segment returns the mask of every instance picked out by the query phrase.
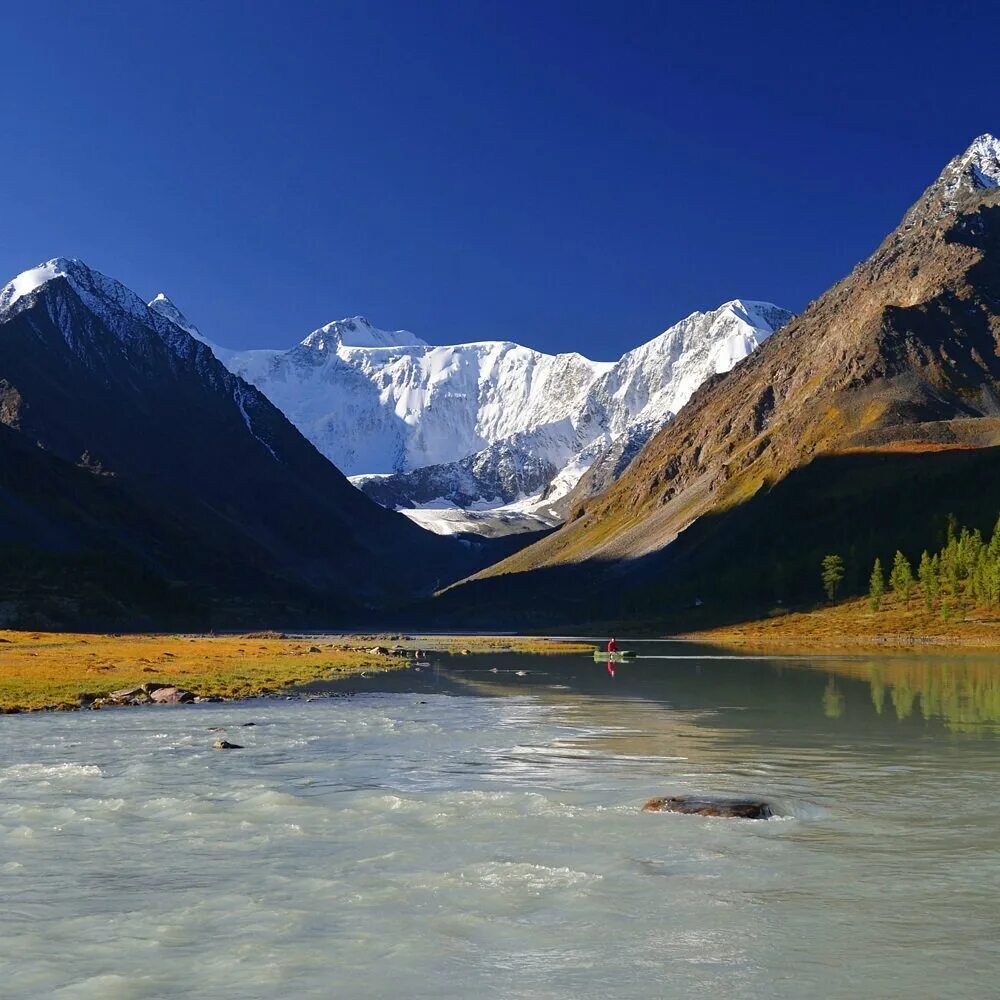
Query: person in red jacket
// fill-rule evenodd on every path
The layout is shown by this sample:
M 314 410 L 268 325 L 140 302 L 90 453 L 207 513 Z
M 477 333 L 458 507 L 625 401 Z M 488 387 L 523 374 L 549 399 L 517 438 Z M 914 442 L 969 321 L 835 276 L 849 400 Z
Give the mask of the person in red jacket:
M 617 651 L 617 644 L 616 639 L 612 637 L 609 641 L 607 645 L 607 653 L 613 653 Z

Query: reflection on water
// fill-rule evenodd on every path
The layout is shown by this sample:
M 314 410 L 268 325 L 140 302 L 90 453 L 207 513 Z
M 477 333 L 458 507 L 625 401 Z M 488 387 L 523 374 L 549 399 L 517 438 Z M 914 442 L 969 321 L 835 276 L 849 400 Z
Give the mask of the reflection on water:
M 924 654 L 897 652 L 877 657 L 846 655 L 747 657 L 704 650 L 685 644 L 636 643 L 643 651 L 636 660 L 604 665 L 612 681 L 622 672 L 621 682 L 626 692 L 654 698 L 667 693 L 675 697 L 688 672 L 699 678 L 711 663 L 716 688 L 736 675 L 736 683 L 764 691 L 771 690 L 771 680 L 786 686 L 796 672 L 820 673 L 826 678 L 818 697 L 818 707 L 825 718 L 836 721 L 852 711 L 863 714 L 868 702 L 878 716 L 887 713 L 902 721 L 916 715 L 928 721 L 940 721 L 953 731 L 978 735 L 995 734 L 1000 726 L 1000 657 L 981 654 Z M 438 670 L 438 684 L 443 676 L 463 686 L 510 693 L 524 690 L 525 684 L 504 683 L 500 674 L 492 683 L 474 679 L 479 666 L 457 667 L 449 657 Z M 535 679 L 570 671 L 579 678 L 583 671 L 579 664 L 560 657 L 560 663 L 533 663 Z M 588 693 L 597 693 L 591 678 L 582 683 Z M 800 703 L 797 710 L 808 719 L 809 705 Z M 511 662 L 503 675 L 523 668 Z M 776 701 L 786 701 L 787 691 L 784 687 Z
M 872 703 L 879 714 L 887 710 L 887 704 L 899 719 L 906 719 L 917 711 L 924 719 L 942 719 L 952 730 L 978 733 L 995 732 L 1000 720 L 1000 669 L 995 661 L 971 659 L 959 663 L 919 658 L 901 657 L 897 659 L 838 665 L 839 674 L 867 679 Z

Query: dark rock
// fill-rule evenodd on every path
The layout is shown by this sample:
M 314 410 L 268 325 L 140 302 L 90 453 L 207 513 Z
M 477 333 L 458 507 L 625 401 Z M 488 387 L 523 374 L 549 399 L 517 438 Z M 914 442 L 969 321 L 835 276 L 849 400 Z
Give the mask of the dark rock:
M 170 685 L 154 682 L 146 682 L 141 687 L 146 694 L 152 694 L 154 691 L 170 687 Z
M 212 745 L 214 749 L 222 750 L 235 749 L 244 749 L 242 745 L 231 743 L 223 739 L 218 739 Z
M 154 690 L 149 696 L 152 702 L 159 704 L 180 704 L 193 702 L 195 699 L 194 693 L 174 687 L 164 687 Z
M 250 722 L 243 723 L 242 726 L 245 727 L 254 727 L 258 724 L 257 723 L 252 721 L 248 721 Z
M 314 645 L 309 648 L 309 653 L 318 653 L 323 652 L 319 646 Z
M 670 797 L 659 797 L 651 799 L 644 804 L 643 811 L 658 812 L 662 811 L 701 816 L 766 820 L 774 815 L 773 807 L 765 801 L 756 799 L 731 799 L 686 795 Z

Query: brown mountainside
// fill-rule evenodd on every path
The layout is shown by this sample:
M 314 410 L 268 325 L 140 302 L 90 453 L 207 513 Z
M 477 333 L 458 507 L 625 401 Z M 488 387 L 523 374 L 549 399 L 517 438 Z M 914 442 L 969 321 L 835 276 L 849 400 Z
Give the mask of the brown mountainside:
M 731 372 L 705 384 L 671 424 L 653 438 L 616 484 L 602 494 L 579 504 L 561 530 L 481 574 L 480 578 L 584 563 L 621 577 L 630 561 L 664 551 L 682 530 L 709 513 L 716 519 L 754 497 L 758 505 L 788 474 L 822 456 L 858 451 L 919 452 L 1000 444 L 1000 189 L 1000 142 L 986 135 L 953 160 L 873 254 Z

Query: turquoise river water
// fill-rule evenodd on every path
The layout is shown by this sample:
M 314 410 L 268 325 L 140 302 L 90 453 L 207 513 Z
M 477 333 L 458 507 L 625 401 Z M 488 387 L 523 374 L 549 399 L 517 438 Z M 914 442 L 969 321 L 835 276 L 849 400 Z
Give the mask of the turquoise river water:
M 0 996 L 12 998 L 250 998 L 977 997 L 993 995 L 1000 961 L 1000 658 L 898 655 L 801 659 L 732 657 L 683 644 L 648 643 L 614 674 L 585 656 L 480 655 L 438 657 L 431 667 L 350 681 L 353 697 L 323 698 L 332 688 L 314 684 L 313 699 L 0 717 Z M 650 796 L 685 792 L 760 795 L 774 803 L 779 817 L 761 822 L 643 813 Z M 244 750 L 213 752 L 216 726 Z

